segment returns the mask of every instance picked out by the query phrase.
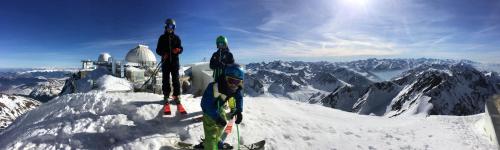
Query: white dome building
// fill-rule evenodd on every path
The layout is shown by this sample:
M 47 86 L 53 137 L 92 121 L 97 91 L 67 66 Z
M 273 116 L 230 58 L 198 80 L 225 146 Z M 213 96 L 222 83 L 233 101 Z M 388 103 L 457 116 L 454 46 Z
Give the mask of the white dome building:
M 109 58 L 111 58 L 111 55 L 108 53 L 101 53 L 98 58 L 98 62 L 109 62 L 110 61 Z
M 130 50 L 127 54 L 125 58 L 126 61 L 131 65 L 148 66 L 154 66 L 156 63 L 156 58 L 153 52 L 145 45 L 139 45 L 135 48 Z

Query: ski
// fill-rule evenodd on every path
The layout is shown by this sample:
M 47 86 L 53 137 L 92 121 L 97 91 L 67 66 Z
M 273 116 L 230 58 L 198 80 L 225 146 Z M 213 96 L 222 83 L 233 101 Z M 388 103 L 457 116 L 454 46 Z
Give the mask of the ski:
M 239 149 L 242 150 L 264 150 L 265 148 L 265 142 L 266 144 L 265 140 L 261 140 L 261 141 L 247 145 L 241 145 Z
M 188 113 L 186 111 L 182 104 L 178 103 L 180 104 L 177 104 L 177 110 L 179 113 L 184 115 Z
M 164 114 L 165 115 L 171 115 L 170 103 L 169 105 L 169 103 L 165 103 L 163 108 Z
M 240 145 L 240 150 L 264 150 L 265 148 L 265 140 L 263 140 L 250 144 L 244 145 Z M 175 147 L 176 149 L 189 150 L 197 150 L 197 148 L 194 148 L 194 144 L 182 142 L 178 142 Z M 239 149 L 236 147 L 232 148 L 235 149 Z M 199 147 L 198 149 L 200 149 Z
M 232 118 L 228 123 L 223 131 L 223 132 L 221 136 L 221 141 L 224 142 L 225 140 L 231 132 L 232 130 L 232 128 L 235 122 L 235 118 Z

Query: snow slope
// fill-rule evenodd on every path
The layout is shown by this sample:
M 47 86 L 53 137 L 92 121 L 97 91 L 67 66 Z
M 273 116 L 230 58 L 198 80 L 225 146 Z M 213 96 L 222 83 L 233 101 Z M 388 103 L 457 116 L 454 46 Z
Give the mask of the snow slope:
M 488 140 L 480 128 L 483 114 L 470 116 L 443 116 L 390 118 L 360 115 L 316 105 L 281 99 L 261 97 L 245 97 L 244 114 L 244 119 L 240 127 L 241 143 L 252 143 L 266 138 L 266 149 L 458 149 L 497 149 Z M 192 118 L 201 115 L 200 97 L 194 98 L 190 95 L 182 95 L 183 103 L 190 114 L 183 116 L 177 113 L 173 117 L 163 118 L 160 114 L 162 96 L 149 93 L 108 93 L 94 90 L 87 93 L 78 93 L 61 96 L 43 105 L 21 117 L 11 126 L 0 134 L 0 149 L 68 149 L 72 148 L 95 149 L 170 149 L 178 141 L 197 143 L 203 133 L 201 122 L 196 122 Z M 228 141 L 236 146 L 236 133 L 229 137 Z

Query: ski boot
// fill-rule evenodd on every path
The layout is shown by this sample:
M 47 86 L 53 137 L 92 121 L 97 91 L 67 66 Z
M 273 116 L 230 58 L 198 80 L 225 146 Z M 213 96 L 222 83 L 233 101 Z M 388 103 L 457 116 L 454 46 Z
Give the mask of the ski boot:
M 172 96 L 172 104 L 175 105 L 181 104 L 180 100 L 180 96 Z
M 231 145 L 227 143 L 219 142 L 218 144 L 218 148 L 224 150 L 229 150 L 233 149 L 233 145 L 232 147 Z

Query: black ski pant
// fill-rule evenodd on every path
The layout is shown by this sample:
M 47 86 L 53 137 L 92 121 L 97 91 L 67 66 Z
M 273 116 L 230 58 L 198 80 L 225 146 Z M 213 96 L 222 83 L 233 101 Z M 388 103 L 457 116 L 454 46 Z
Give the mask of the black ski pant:
M 170 80 L 170 74 L 172 78 L 173 94 L 171 95 L 175 96 L 179 96 L 180 94 L 180 90 L 179 71 L 179 67 L 174 66 L 165 64 L 163 65 L 162 66 L 162 90 L 165 97 L 169 97 L 171 91 Z

